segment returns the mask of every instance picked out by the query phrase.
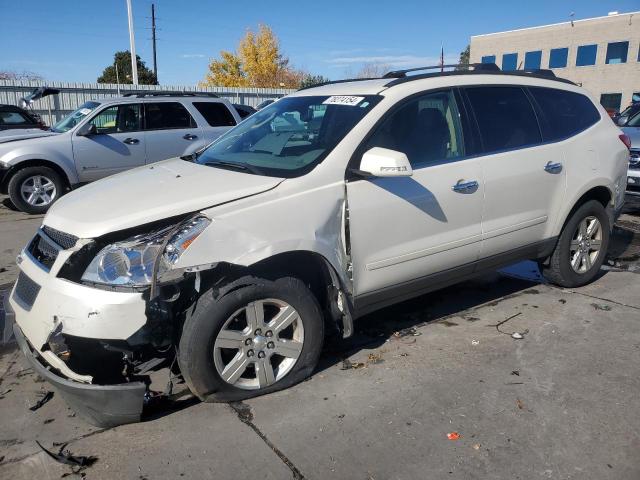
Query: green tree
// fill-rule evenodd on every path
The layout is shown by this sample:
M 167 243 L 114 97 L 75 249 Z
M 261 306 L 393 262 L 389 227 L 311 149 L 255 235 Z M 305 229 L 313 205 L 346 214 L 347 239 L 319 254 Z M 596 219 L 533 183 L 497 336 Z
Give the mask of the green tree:
M 299 88 L 304 88 L 328 82 L 331 80 L 321 75 L 314 75 L 307 73 L 305 73 L 300 83 Z
M 133 80 L 131 64 L 131 55 L 129 51 L 120 51 L 115 53 L 113 64 L 105 68 L 101 76 L 97 80 L 98 83 L 109 83 L 113 84 L 118 83 L 118 78 L 120 84 L 132 84 Z M 138 84 L 147 85 L 158 85 L 158 81 L 153 72 L 146 67 L 145 62 L 141 60 L 140 56 L 136 55 L 137 60 L 138 80 Z M 118 76 L 116 74 L 116 64 L 118 67 Z
M 455 69 L 456 70 L 468 70 L 469 68 L 470 54 L 470 45 L 466 45 L 468 46 L 461 52 L 460 53 L 458 64 Z

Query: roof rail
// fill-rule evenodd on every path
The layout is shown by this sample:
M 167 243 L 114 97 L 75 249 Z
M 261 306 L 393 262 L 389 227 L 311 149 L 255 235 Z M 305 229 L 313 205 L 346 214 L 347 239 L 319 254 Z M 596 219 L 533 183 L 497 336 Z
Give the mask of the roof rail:
M 523 72 L 533 74 L 538 76 L 542 76 L 547 77 L 552 79 L 556 79 L 557 77 L 553 71 L 549 69 L 524 69 Z
M 475 63 L 473 64 L 449 64 L 418 67 L 400 70 L 390 71 L 383 75 L 382 78 L 406 78 L 408 73 L 427 70 L 432 70 L 448 68 L 453 68 L 458 69 L 455 71 L 465 71 L 472 67 L 474 71 L 500 71 L 499 67 L 494 63 Z M 443 71 L 438 73 L 444 73 Z
M 165 91 L 134 91 L 132 92 L 128 92 L 123 94 L 124 97 L 133 97 L 137 98 L 152 97 L 166 96 L 175 97 L 206 97 L 219 98 L 219 96 L 214 93 L 208 92 Z

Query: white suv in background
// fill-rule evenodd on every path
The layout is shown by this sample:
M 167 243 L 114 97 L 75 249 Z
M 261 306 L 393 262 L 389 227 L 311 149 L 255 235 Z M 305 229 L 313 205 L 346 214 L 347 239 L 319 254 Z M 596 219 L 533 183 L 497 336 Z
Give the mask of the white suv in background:
M 157 92 L 130 93 L 122 97 L 87 102 L 47 131 L 22 139 L 18 138 L 0 144 L 0 192 L 8 194 L 16 208 L 29 213 L 43 213 L 65 192 L 92 181 L 132 168 L 170 158 L 190 154 L 209 144 L 227 130 L 241 121 L 239 114 L 228 101 L 213 94 Z
M 583 88 L 544 73 L 501 72 L 496 68 L 409 75 L 400 70 L 380 79 L 337 82 L 298 91 L 255 113 L 199 154 L 146 166 L 93 183 L 60 199 L 49 211 L 41 228 L 19 256 L 20 275 L 11 295 L 17 341 L 37 372 L 54 385 L 75 409 L 95 424 L 108 425 L 139 420 L 149 383 L 148 371 L 168 365 L 177 366 L 192 393 L 204 401 L 240 400 L 288 387 L 308 377 L 316 366 L 327 331 L 353 334 L 353 320 L 370 312 L 522 259 L 536 259 L 548 280 L 568 288 L 584 285 L 596 276 L 605 257 L 613 222 L 623 203 L 629 154 L 623 134 Z

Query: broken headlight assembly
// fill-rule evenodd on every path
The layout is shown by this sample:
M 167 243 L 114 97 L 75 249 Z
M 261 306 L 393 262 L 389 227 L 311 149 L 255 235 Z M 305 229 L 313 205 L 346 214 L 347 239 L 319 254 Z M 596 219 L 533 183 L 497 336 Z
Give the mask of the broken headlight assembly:
M 101 249 L 88 266 L 82 276 L 82 281 L 116 286 L 135 287 L 148 286 L 153 282 L 154 276 L 159 276 L 171 269 L 183 253 L 211 222 L 207 217 L 197 216 L 179 224 L 166 227 L 150 233 L 136 235 L 128 239 L 110 244 Z

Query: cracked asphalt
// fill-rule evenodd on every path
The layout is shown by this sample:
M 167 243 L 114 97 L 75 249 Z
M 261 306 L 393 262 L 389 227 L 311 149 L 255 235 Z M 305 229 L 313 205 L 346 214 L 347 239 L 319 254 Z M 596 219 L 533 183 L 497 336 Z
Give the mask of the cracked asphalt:
M 616 227 L 608 261 L 596 283 L 572 291 L 544 284 L 533 262 L 524 262 L 492 274 L 376 312 L 357 322 L 355 338 L 327 345 L 318 369 L 309 380 L 288 390 L 234 404 L 201 404 L 186 396 L 170 409 L 158 409 L 142 423 L 98 430 L 74 416 L 57 394 L 37 411 L 29 410 L 48 388 L 26 366 L 12 344 L 0 348 L 0 479 L 68 477 L 142 479 L 178 478 L 351 479 L 636 479 L 640 478 L 640 275 L 640 202 L 631 201 Z M 15 279 L 14 257 L 41 221 L 0 207 L 0 290 L 7 290 Z M 63 443 L 72 454 L 97 457 L 94 465 L 78 472 L 49 458 L 35 442 L 57 453 Z M 153 380 L 166 384 L 166 371 Z M 516 331 L 525 337 L 517 341 L 510 335 Z

